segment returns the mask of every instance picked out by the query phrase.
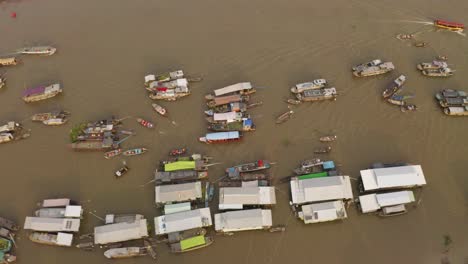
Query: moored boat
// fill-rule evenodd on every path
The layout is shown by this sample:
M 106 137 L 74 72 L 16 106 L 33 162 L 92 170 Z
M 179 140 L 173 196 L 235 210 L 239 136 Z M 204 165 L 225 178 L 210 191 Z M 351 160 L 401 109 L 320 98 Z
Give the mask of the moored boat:
M 392 104 L 402 106 L 406 104 L 406 101 L 404 101 L 411 98 L 414 96 L 408 95 L 402 95 L 394 94 L 389 98 L 387 99 L 387 103 L 388 102 Z
M 73 234 L 64 233 L 60 232 L 56 233 L 36 232 L 32 232 L 29 236 L 30 240 L 36 243 L 48 245 L 61 246 L 70 247 L 72 244 L 73 238 Z
M 465 26 L 461 23 L 451 22 L 443 20 L 435 20 L 434 23 L 435 26 L 439 28 L 448 30 L 450 31 L 463 32 Z
M 66 119 L 70 114 L 70 112 L 64 111 L 63 110 L 61 111 L 52 112 L 40 113 L 34 114 L 31 118 L 32 121 L 36 121 L 41 122 L 46 121 L 52 119 Z
M 0 75 L 0 89 L 4 87 L 6 84 L 6 78 Z
M 235 141 L 238 141 L 242 138 L 242 134 L 238 131 L 230 131 L 226 132 L 208 133 L 203 137 L 200 137 L 198 141 L 203 142 L 208 144 L 217 143 L 223 143 Z
M 306 90 L 317 89 L 325 87 L 325 86 L 327 83 L 328 82 L 324 79 L 316 79 L 311 82 L 301 83 L 297 84 L 293 87 L 290 89 L 292 93 L 300 93 L 305 91 Z
M 445 99 L 443 98 L 450 98 L 465 97 L 465 99 L 468 95 L 465 91 L 458 90 L 452 89 L 444 89 L 434 95 L 438 101 Z
M 215 113 L 219 113 L 238 112 L 245 112 L 247 109 L 247 104 L 242 102 L 233 102 L 227 104 L 213 107 L 213 108 L 206 111 L 205 110 L 205 114 L 209 116 L 213 116 Z
M 290 110 L 289 110 L 284 113 L 280 115 L 276 118 L 276 124 L 280 124 L 285 122 L 291 118 L 291 117 L 294 113 L 294 111 Z
M 141 118 L 137 118 L 137 122 L 141 125 L 147 128 L 153 128 L 154 126 L 154 124 L 148 121 Z
M 454 73 L 454 71 L 452 69 L 448 68 L 439 68 L 441 69 L 425 70 L 421 71 L 423 75 L 431 77 L 449 77 L 453 75 Z
M 0 237 L 0 263 L 4 264 L 9 263 L 16 261 L 16 256 L 15 256 L 8 252 L 10 252 L 12 248 L 12 241 L 6 238 Z
M 122 154 L 122 150 L 121 148 L 117 148 L 119 149 L 112 150 L 104 153 L 104 156 L 106 159 L 110 159 L 119 155 Z
M 103 140 L 93 141 L 81 141 L 75 142 L 70 145 L 73 150 L 78 151 L 104 151 L 119 147 L 115 143 L 112 138 L 104 138 Z
M 186 148 L 181 148 L 177 149 L 172 149 L 169 153 L 170 156 L 177 156 L 185 154 L 187 150 Z
M 405 104 L 401 106 L 400 105 L 400 109 L 402 112 L 406 112 L 415 111 L 417 110 L 417 106 L 413 104 Z
M 171 248 L 171 252 L 176 253 L 181 253 L 190 251 L 202 248 L 211 245 L 214 241 L 212 237 L 200 235 L 182 240 L 180 242 L 171 244 L 170 246 Z
M 163 116 L 166 116 L 167 114 L 167 110 L 163 107 L 157 104 L 153 103 L 152 106 L 154 110 L 158 113 Z
M 372 61 L 356 65 L 357 66 L 352 67 L 352 71 L 359 71 L 369 67 L 373 67 L 379 65 L 383 63 L 381 59 L 374 59 Z
M 246 114 L 241 112 L 228 112 L 226 113 L 214 113 L 213 116 L 206 117 L 207 122 L 212 123 L 223 123 L 238 122 L 244 120 L 244 119 L 250 117 Z
M 373 66 L 357 66 L 352 69 L 356 68 L 357 69 L 353 71 L 353 75 L 357 77 L 364 77 L 378 75 L 387 73 L 395 69 L 395 67 L 392 62 L 380 62 L 380 63 Z M 366 65 L 371 65 L 369 64 L 368 64 Z
M 135 149 L 130 149 L 125 151 L 124 150 L 122 154 L 125 156 L 132 156 L 144 154 L 144 153 L 148 151 L 147 150 L 146 148 L 133 148 Z
M 446 115 L 459 116 L 464 116 L 468 115 L 468 106 L 463 106 L 465 107 L 448 107 L 443 109 L 443 110 Z
M 225 123 L 215 123 L 209 124 L 208 129 L 214 131 L 241 131 L 246 132 L 251 131 L 255 131 L 256 127 L 253 123 L 252 119 L 248 118 L 242 118 L 242 120 L 241 121 L 237 121 Z
M 17 51 L 19 54 L 30 55 L 47 55 L 49 56 L 55 54 L 55 53 L 57 50 L 56 48 L 49 46 L 35 46 L 33 47 L 27 47 L 20 49 Z
M 214 90 L 213 94 L 205 95 L 205 99 L 209 100 L 213 100 L 216 97 L 228 95 L 238 94 L 241 95 L 246 95 L 251 94 L 256 92 L 256 90 L 255 90 L 250 82 L 244 82 L 242 83 L 237 83 L 220 89 Z
M 155 174 L 155 183 L 158 184 L 181 183 L 183 182 L 197 180 L 205 178 L 209 175 L 206 171 L 184 170 L 178 170 L 176 171 L 167 172 L 165 171 L 156 171 Z
M 181 70 L 176 70 L 178 71 L 174 71 L 156 75 L 151 74 L 144 77 L 145 79 L 145 86 L 149 87 L 149 85 L 153 82 L 167 82 L 172 80 L 176 80 L 184 77 L 184 72 Z
M 206 103 L 209 108 L 214 108 L 214 107 L 223 105 L 235 102 L 247 102 L 250 100 L 250 96 L 249 95 L 245 95 L 236 94 L 232 95 L 231 95 L 216 97 Z
M 314 102 L 312 101 L 332 100 L 336 100 L 337 94 L 336 88 L 332 87 L 330 88 L 326 88 L 310 90 L 307 90 L 301 93 L 295 95 L 298 100 L 305 102 L 308 101 Z
M 439 101 L 439 104 L 443 107 L 463 106 L 467 106 L 468 104 L 468 98 L 466 97 L 457 97 L 453 98 L 445 98 Z
M 129 258 L 131 257 L 144 256 L 148 254 L 146 248 L 136 247 L 125 247 L 121 248 L 112 248 L 105 251 L 104 254 L 105 257 L 111 259 Z
M 382 95 L 384 99 L 390 97 L 398 91 L 406 81 L 406 77 L 405 75 L 401 75 L 393 81 L 384 91 Z
M 177 79 L 164 82 L 151 82 L 147 88 L 148 91 L 154 91 L 152 92 L 160 91 L 164 91 L 174 89 L 180 87 L 184 87 L 188 88 L 188 80 L 184 78 L 180 78 L 182 79 Z
M 418 70 L 431 70 L 436 69 L 447 68 L 448 66 L 448 64 L 444 61 L 435 60 L 433 61 L 428 63 L 424 62 L 418 64 L 417 67 Z
M 174 89 L 169 89 L 164 87 L 162 88 L 157 88 L 157 90 L 149 94 L 149 98 L 153 100 L 175 101 L 180 98 L 185 97 L 191 94 L 189 88 L 185 86 L 180 86 L 182 87 L 177 87 Z
M 332 148 L 331 146 L 326 146 L 328 147 L 319 148 L 315 149 L 314 152 L 316 154 L 325 154 L 331 152 Z
M 26 132 L 21 124 L 13 121 L 9 121 L 4 125 L 0 126 L 0 143 L 5 143 L 14 141 L 24 139 L 30 136 L 30 134 Z
M 17 59 L 14 57 L 2 57 L 4 58 L 0 58 L 0 66 L 10 66 L 17 65 L 19 63 Z
M 49 86 L 41 86 L 34 88 L 30 88 L 24 91 L 23 94 L 22 99 L 26 102 L 31 102 L 43 100 L 48 99 L 54 97 L 63 91 L 59 84 L 53 84 Z
M 239 165 L 234 166 L 226 169 L 226 172 L 229 177 L 232 177 L 241 173 L 251 172 L 263 170 L 268 169 L 271 167 L 271 163 L 269 161 L 265 160 L 257 160 L 257 161 Z
M 8 219 L 1 217 L 0 218 L 0 227 L 2 227 L 8 229 L 12 231 L 17 231 L 19 230 L 19 226 L 16 225 L 16 223 Z

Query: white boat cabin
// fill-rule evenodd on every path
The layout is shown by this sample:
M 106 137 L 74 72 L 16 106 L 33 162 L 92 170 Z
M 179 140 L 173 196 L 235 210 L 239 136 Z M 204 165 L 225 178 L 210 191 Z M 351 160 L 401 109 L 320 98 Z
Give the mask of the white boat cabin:
M 394 192 L 378 194 L 376 193 L 359 196 L 359 200 L 361 211 L 364 213 L 368 213 L 375 212 L 382 209 L 386 207 L 390 207 L 394 206 L 407 204 L 415 201 L 415 197 L 413 191 L 397 191 L 399 192 Z
M 198 228 L 207 227 L 212 225 L 212 220 L 210 210 L 210 208 L 202 208 L 198 209 L 159 216 L 154 218 L 155 230 L 155 235 L 162 235 L 175 232 L 179 232 L 192 229 Z
M 220 232 L 231 232 L 252 230 L 265 229 L 269 229 L 272 225 L 272 215 L 271 210 L 255 209 L 251 209 L 249 210 L 244 210 L 232 211 L 216 214 L 215 215 L 215 231 Z
M 364 191 L 372 191 L 388 189 L 408 188 L 424 186 L 426 182 L 422 169 L 420 165 L 412 165 L 408 166 L 404 166 L 384 168 L 362 170 L 360 171 L 361 179 Z
M 291 179 L 290 183 L 292 199 L 292 204 L 295 205 L 324 201 L 341 200 L 347 200 L 353 198 L 352 188 L 349 176 L 330 176 L 326 177 L 301 179 L 298 176 Z

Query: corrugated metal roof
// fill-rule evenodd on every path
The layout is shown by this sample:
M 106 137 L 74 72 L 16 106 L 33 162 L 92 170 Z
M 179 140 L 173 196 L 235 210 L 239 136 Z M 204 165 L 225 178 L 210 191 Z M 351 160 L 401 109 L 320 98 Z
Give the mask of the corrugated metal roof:
M 37 231 L 54 232 L 66 231 L 71 232 L 78 232 L 80 225 L 80 219 L 60 218 L 55 218 L 33 217 L 26 217 L 25 223 L 24 225 L 24 229 L 29 229 Z
M 359 196 L 359 200 L 361 209 L 363 213 L 375 212 L 383 207 L 410 203 L 415 201 L 414 193 L 411 191 L 397 191 L 399 192 L 394 192 L 378 194 L 371 194 Z
M 217 214 L 215 214 L 215 230 L 225 232 L 239 231 L 260 229 L 267 228 L 272 226 L 272 219 L 271 210 L 252 209 L 250 210 L 245 210 L 233 211 Z
M 100 226 L 94 228 L 94 240 L 95 244 L 105 244 L 125 241 L 143 238 L 148 236 L 147 223 L 147 219 L 141 219 L 131 223 L 125 222 Z
M 374 169 L 360 170 L 363 186 L 365 191 L 383 189 L 392 188 L 409 187 L 422 186 L 426 184 L 426 181 L 422 169 L 420 165 L 413 165 L 409 166 L 404 166 L 385 168 Z
M 308 224 L 311 223 L 316 223 L 321 222 L 332 221 L 347 218 L 347 215 L 343 201 L 333 201 L 329 202 L 318 203 L 303 205 L 302 208 L 302 216 L 304 223 Z
M 201 181 L 186 183 L 179 184 L 165 185 L 155 186 L 155 202 L 159 203 L 178 202 L 194 200 L 202 198 L 202 194 Z
M 346 199 L 352 199 L 353 197 L 351 184 L 349 176 L 330 176 L 328 177 L 324 177 L 307 179 L 301 180 L 297 177 L 292 179 L 290 183 L 293 204 L 302 204 L 312 202 Z
M 244 186 L 242 187 L 228 187 L 220 188 L 219 195 L 219 208 L 223 209 L 224 206 L 231 205 L 267 205 L 276 204 L 275 188 L 273 187 Z
M 252 84 L 249 82 L 242 82 L 244 83 L 239 83 L 228 86 L 215 90 L 214 91 L 215 96 L 219 96 L 223 95 L 240 91 L 248 89 L 252 89 Z
M 240 137 L 240 133 L 237 131 L 231 131 L 227 132 L 223 132 L 211 133 L 206 134 L 206 139 L 209 140 L 219 140 L 232 139 L 236 139 Z
M 156 217 L 154 218 L 155 226 L 155 234 L 158 235 L 166 234 L 174 232 L 178 232 L 196 228 L 204 227 L 212 225 L 212 221 L 211 217 L 210 208 L 203 208 L 194 210 L 187 211 Z

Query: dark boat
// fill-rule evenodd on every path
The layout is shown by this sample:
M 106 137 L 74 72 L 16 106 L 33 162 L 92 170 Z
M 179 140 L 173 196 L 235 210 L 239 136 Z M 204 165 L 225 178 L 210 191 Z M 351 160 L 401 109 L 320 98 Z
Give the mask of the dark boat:
M 116 171 L 115 174 L 114 174 L 116 178 L 119 178 L 126 174 L 129 170 L 129 169 L 125 164 L 124 166 Z
M 402 75 L 401 75 L 391 83 L 384 91 L 382 95 L 383 95 L 383 98 L 388 98 L 390 97 L 397 92 L 406 81 L 406 76 Z
M 253 162 L 239 165 L 231 167 L 227 169 L 226 170 L 226 174 L 227 173 L 229 177 L 237 175 L 241 173 L 252 172 L 261 170 L 268 169 L 271 167 L 271 163 L 269 161 L 263 160 L 260 160 Z
M 1 217 L 0 218 L 0 227 L 3 227 L 12 231 L 17 231 L 19 230 L 19 226 L 16 225 L 15 222 L 12 221 L 8 219 Z
M 291 118 L 291 117 L 294 113 L 294 111 L 290 110 L 288 110 L 288 111 L 282 114 L 276 118 L 276 124 L 280 124 L 285 122 Z

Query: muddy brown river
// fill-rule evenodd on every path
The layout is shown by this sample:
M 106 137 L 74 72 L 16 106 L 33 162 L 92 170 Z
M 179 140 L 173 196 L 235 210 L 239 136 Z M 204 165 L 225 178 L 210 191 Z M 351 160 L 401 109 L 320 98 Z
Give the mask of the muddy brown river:
M 147 0 L 115 1 L 28 0 L 24 1 L 0 1 L 0 54 L 6 54 L 20 47 L 34 45 L 53 45 L 59 49 L 52 57 L 23 57 L 19 66 L 0 69 L 8 78 L 8 85 L 0 91 L 0 121 L 18 120 L 32 131 L 30 139 L 0 145 L 1 174 L 0 215 L 23 224 L 25 216 L 32 215 L 38 201 L 51 197 L 70 197 L 101 218 L 107 213 L 143 213 L 149 220 L 160 213 L 154 206 L 154 185 L 140 186 L 150 180 L 158 162 L 174 147 L 186 146 L 193 152 L 205 153 L 221 164 L 210 168 L 210 179 L 214 181 L 222 176 L 225 167 L 262 158 L 277 162 L 272 170 L 277 188 L 277 204 L 273 209 L 274 224 L 286 224 L 288 229 L 285 233 L 242 232 L 230 237 L 216 236 L 213 246 L 176 256 L 163 244 L 158 247 L 158 263 L 329 263 L 421 263 L 468 263 L 468 171 L 466 135 L 468 119 L 445 116 L 434 101 L 434 93 L 442 88 L 468 89 L 468 38 L 450 32 L 437 32 L 423 23 L 439 18 L 467 23 L 468 2 L 343 0 L 331 1 L 240 0 L 216 1 Z M 333 151 L 326 157 L 336 161 L 345 175 L 358 179 L 360 170 L 375 162 L 404 161 L 422 165 L 428 184 L 422 190 L 420 203 L 403 216 L 384 218 L 360 214 L 354 206 L 350 207 L 346 221 L 305 225 L 293 216 L 289 207 L 289 185 L 279 183 L 278 179 L 288 176 L 301 160 L 314 157 L 313 149 L 322 146 L 317 137 L 330 133 L 338 135 Z M 242 143 L 207 145 L 198 142 L 198 137 L 206 133 L 203 96 L 211 90 L 247 80 L 259 88 L 253 99 L 265 104 L 250 111 L 258 130 L 246 135 Z M 136 136 L 124 142 L 123 147 L 147 146 L 149 153 L 125 159 L 132 170 L 118 181 L 112 175 L 123 159 L 104 160 L 102 153 L 74 153 L 68 147 L 68 132 L 74 123 L 107 117 L 142 116 L 157 123 L 155 130 L 148 130 L 139 126 L 134 119 L 124 120 L 124 126 L 137 132 Z M 168 108 L 170 119 L 163 119 L 155 113 L 143 87 L 144 74 L 183 69 L 188 75 L 205 77 L 203 81 L 192 85 L 192 95 L 174 103 L 160 103 Z M 110 263 L 99 249 L 91 252 L 32 244 L 25 230 L 18 234 L 16 251 L 19 264 L 80 263 Z M 296 114 L 283 125 L 275 125 L 275 117 L 288 109 L 284 100 L 290 97 L 289 88 L 295 84 L 324 77 L 340 92 L 337 101 L 305 104 L 292 107 Z M 416 95 L 411 101 L 419 106 L 418 112 L 405 113 L 381 100 L 381 92 L 400 73 L 409 77 L 403 93 Z M 371 78 L 352 78 L 350 66 L 375 58 L 392 61 L 397 68 L 393 73 Z M 46 101 L 26 105 L 20 98 L 24 88 L 58 81 L 63 84 L 64 94 Z M 433 79 L 422 76 L 416 69 L 416 63 L 433 60 L 437 55 L 446 55 L 456 72 L 452 78 Z M 28 121 L 31 114 L 61 108 L 72 112 L 70 123 L 60 127 L 48 127 Z M 411 41 L 402 41 L 395 38 L 398 33 L 416 33 L 416 40 L 430 43 L 426 48 L 414 48 Z M 81 228 L 83 233 L 91 232 L 101 221 L 86 212 Z M 149 257 L 117 261 L 120 263 L 153 263 Z M 444 254 L 444 235 L 450 236 L 452 243 Z M 215 212 L 216 202 L 210 205 Z

